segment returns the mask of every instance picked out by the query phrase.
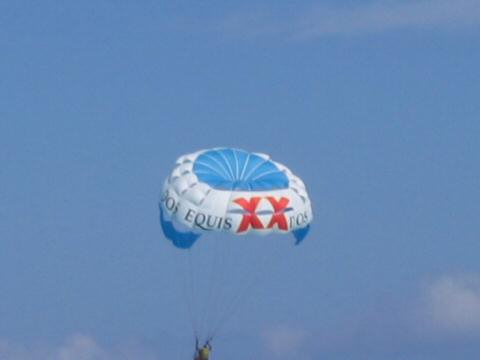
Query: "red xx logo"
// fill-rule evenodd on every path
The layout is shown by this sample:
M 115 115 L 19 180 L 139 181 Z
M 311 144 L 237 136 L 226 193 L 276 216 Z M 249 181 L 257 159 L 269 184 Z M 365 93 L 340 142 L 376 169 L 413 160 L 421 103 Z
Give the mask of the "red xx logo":
M 282 230 L 288 230 L 288 223 L 285 214 L 289 201 L 290 200 L 284 196 L 277 200 L 274 196 L 269 196 L 265 197 L 253 197 L 248 200 L 244 198 L 238 198 L 232 201 L 241 206 L 244 211 L 243 217 L 240 225 L 236 232 L 239 233 L 247 231 L 250 227 L 254 229 L 264 229 L 265 227 L 258 217 L 257 210 L 258 206 L 262 199 L 267 199 L 273 208 L 273 214 L 266 228 L 271 230 L 276 224 L 278 228 Z

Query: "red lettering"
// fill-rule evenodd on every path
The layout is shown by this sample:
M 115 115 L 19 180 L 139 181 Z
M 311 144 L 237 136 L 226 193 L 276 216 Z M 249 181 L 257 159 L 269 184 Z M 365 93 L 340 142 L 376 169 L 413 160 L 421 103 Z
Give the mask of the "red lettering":
M 282 197 L 278 200 L 273 197 L 266 197 L 274 209 L 274 213 L 272 216 L 267 228 L 273 228 L 274 225 L 277 225 L 279 229 L 284 230 L 288 230 L 288 226 L 287 221 L 285 214 L 285 210 L 289 202 L 289 199 L 285 197 Z
M 262 223 L 258 217 L 255 213 L 256 209 L 257 209 L 258 205 L 262 198 L 260 197 L 252 197 L 249 202 L 243 198 L 238 198 L 233 201 L 241 206 L 247 213 L 243 215 L 241 223 L 236 233 L 244 232 L 248 230 L 250 226 L 254 229 L 263 229 L 264 227 Z

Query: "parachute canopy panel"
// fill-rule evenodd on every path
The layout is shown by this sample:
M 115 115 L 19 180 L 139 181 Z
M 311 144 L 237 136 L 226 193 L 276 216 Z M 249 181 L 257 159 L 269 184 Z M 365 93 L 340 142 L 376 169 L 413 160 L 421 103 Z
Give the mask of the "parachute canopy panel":
M 289 187 L 289 180 L 285 173 L 272 161 L 259 155 L 236 149 L 215 149 L 205 151 L 195 159 L 193 170 L 199 181 L 206 183 L 213 188 L 218 190 L 243 191 L 259 191 L 279 189 L 285 189 Z

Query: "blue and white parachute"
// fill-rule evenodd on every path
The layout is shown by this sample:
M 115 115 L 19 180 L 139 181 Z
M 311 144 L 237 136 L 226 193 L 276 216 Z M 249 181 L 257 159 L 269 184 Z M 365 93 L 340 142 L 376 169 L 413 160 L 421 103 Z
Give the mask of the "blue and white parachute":
M 164 183 L 160 204 L 161 225 L 165 236 L 172 241 L 175 246 L 182 248 L 190 248 L 203 232 L 221 231 L 239 235 L 250 233 L 260 234 L 279 233 L 293 233 L 297 244 L 302 241 L 308 232 L 312 218 L 312 208 L 304 183 L 285 166 L 270 159 L 268 155 L 230 148 L 216 148 L 196 152 L 182 156 L 178 159 L 173 170 Z

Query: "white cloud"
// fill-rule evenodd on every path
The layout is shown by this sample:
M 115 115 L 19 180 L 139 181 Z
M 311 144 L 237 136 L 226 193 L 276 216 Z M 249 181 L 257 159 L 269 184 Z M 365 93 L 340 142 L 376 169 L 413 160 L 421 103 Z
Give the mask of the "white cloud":
M 290 358 L 294 356 L 298 358 L 298 353 L 307 338 L 307 332 L 303 330 L 282 325 L 280 326 L 276 326 L 264 331 L 262 334 L 262 338 L 264 342 L 264 345 L 267 351 L 276 358 Z
M 145 360 L 153 360 L 159 358 L 151 351 L 138 346 L 129 344 L 111 348 L 106 348 L 99 345 L 92 337 L 81 334 L 76 334 L 66 339 L 63 343 L 56 347 L 48 347 L 39 345 L 33 346 L 24 346 L 12 343 L 6 340 L 0 339 L 0 359 L 3 360 L 136 360 L 140 359 Z
M 292 38 L 317 38 L 332 35 L 351 35 L 381 32 L 397 29 L 414 28 L 463 26 L 480 24 L 480 0 L 411 0 L 407 1 L 374 2 L 365 5 L 339 8 L 331 7 L 315 7 L 283 19 L 273 18 L 268 14 L 255 14 L 237 15 L 229 17 L 222 23 L 221 30 L 232 35 L 249 37 L 278 35 Z
M 476 24 L 480 23 L 480 0 L 424 0 L 422 1 L 410 1 L 382 3 L 375 3 L 362 7 L 341 10 L 327 9 L 318 9 L 303 19 L 297 31 L 297 36 L 318 37 L 333 34 L 353 34 L 377 32 L 395 29 Z
M 425 298 L 427 307 L 427 315 L 434 329 L 444 331 L 462 333 L 480 333 L 480 275 L 462 275 L 460 276 L 444 276 L 430 283 L 426 288 Z
M 64 345 L 59 348 L 57 352 L 57 356 L 58 360 L 88 360 L 107 359 L 108 355 L 105 351 L 101 349 L 91 337 L 79 334 L 71 337 Z

